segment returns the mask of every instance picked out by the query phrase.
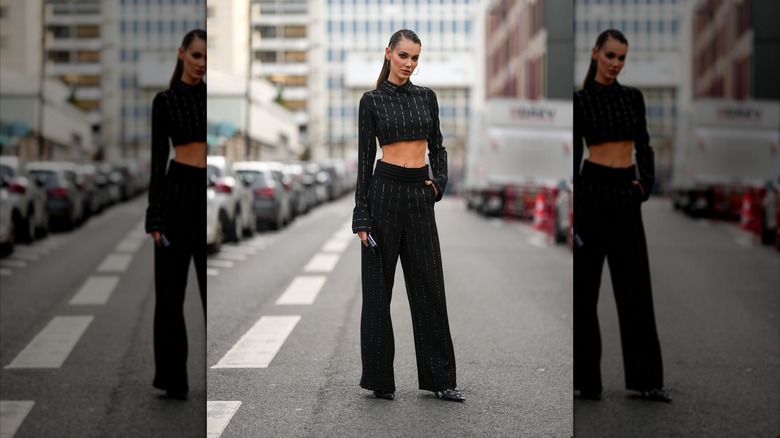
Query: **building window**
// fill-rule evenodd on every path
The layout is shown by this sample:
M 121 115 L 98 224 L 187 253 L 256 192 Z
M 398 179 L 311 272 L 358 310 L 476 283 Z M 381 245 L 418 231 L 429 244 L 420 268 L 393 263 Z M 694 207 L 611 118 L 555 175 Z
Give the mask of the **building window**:
M 99 26 L 87 25 L 75 26 L 75 38 L 100 38 L 100 30 Z
M 258 26 L 258 30 L 260 34 L 261 38 L 277 38 L 277 34 L 278 34 L 276 26 L 267 26 L 263 25 L 265 26 Z
M 100 51 L 77 51 L 77 62 L 82 63 L 91 63 L 100 62 Z
M 260 62 L 269 63 L 277 63 L 277 53 L 273 51 L 259 51 L 255 53 L 255 60 L 259 60 Z
M 306 57 L 306 51 L 285 51 L 284 58 L 285 62 L 306 62 L 307 58 Z
M 66 51 L 50 51 L 48 54 L 48 60 L 55 63 L 70 63 L 70 53 Z
M 307 35 L 307 30 L 305 26 L 284 26 L 284 38 L 305 38 Z

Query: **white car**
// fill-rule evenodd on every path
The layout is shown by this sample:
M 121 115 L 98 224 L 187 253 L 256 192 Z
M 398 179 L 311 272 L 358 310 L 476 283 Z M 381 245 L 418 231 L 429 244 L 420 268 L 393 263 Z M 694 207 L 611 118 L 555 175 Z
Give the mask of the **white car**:
M 219 219 L 219 206 L 216 199 L 216 193 L 210 181 L 207 181 L 207 197 L 206 228 L 207 248 L 209 252 L 217 252 L 220 250 L 223 238 L 223 234 L 221 221 Z
M 220 218 L 227 240 L 239 242 L 243 236 L 252 236 L 256 230 L 256 221 L 254 211 L 252 207 L 253 195 L 235 172 L 231 161 L 222 156 L 207 156 L 207 174 L 209 179 L 214 185 L 217 203 L 220 208 Z
M 33 242 L 35 238 L 46 234 L 48 230 L 48 216 L 46 206 L 46 194 L 28 172 L 28 165 L 22 160 L 15 156 L 0 156 L 0 177 L 6 181 L 9 194 L 8 200 L 12 208 L 12 217 L 16 234 L 15 241 L 20 242 Z
M 2 181 L 0 188 L 0 252 L 4 253 L 13 251 L 15 239 L 14 225 L 12 219 L 12 210 L 9 192 L 7 188 L 8 182 Z

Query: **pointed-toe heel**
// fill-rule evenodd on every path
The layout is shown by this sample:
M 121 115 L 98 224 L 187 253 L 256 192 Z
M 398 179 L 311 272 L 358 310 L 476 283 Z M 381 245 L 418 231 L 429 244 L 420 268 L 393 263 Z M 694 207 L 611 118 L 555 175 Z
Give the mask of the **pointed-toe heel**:
M 460 392 L 456 389 L 452 388 L 453 389 L 447 389 L 439 391 L 433 391 L 436 397 L 446 401 L 463 402 L 465 401 L 465 399 Z
M 641 391 L 641 397 L 649 401 L 654 401 L 670 403 L 673 401 L 666 391 L 662 388 L 654 388 L 646 391 Z
M 373 391 L 375 397 L 384 399 L 389 400 L 394 400 L 394 392 Z

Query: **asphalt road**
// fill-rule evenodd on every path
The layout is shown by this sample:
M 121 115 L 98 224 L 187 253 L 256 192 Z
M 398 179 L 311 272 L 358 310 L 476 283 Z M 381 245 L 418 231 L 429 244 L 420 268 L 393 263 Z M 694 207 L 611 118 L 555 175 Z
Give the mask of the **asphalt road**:
M 209 418 L 209 437 L 286 436 L 346 437 L 357 436 L 570 436 L 572 432 L 571 363 L 571 254 L 566 247 L 546 245 L 540 235 L 523 224 L 484 219 L 466 210 L 462 203 L 448 198 L 436 205 L 436 212 L 442 247 L 449 315 L 457 363 L 459 388 L 467 399 L 463 404 L 440 401 L 431 393 L 418 390 L 410 314 L 400 264 L 397 272 L 392 311 L 396 347 L 395 370 L 397 389 L 395 401 L 380 400 L 359 387 L 360 369 L 359 326 L 361 303 L 359 242 L 348 229 L 352 205 L 346 198 L 318 209 L 279 232 L 267 232 L 238 245 L 227 245 L 209 260 L 212 269 L 208 287 L 207 347 Z M 293 326 L 266 367 L 218 367 L 242 347 L 236 343 L 273 346 L 274 342 L 251 329 L 271 320 L 273 316 L 292 317 Z M 324 276 L 325 280 L 312 304 L 275 304 L 300 277 Z
M 19 245 L 13 253 L 0 260 L 4 273 L 0 278 L 0 391 L 3 437 L 9 436 L 18 421 L 14 437 L 136 437 L 159 436 L 182 437 L 204 436 L 205 427 L 205 322 L 193 270 L 190 277 L 185 307 L 189 338 L 189 368 L 191 399 L 187 402 L 164 400 L 151 385 L 153 373 L 152 326 L 154 299 L 151 239 L 143 233 L 143 216 L 147 201 L 143 195 L 127 203 L 116 206 L 70 233 L 58 233 L 30 246 Z M 71 327 L 59 328 L 53 341 L 36 348 L 29 347 L 56 321 L 68 320 L 74 316 L 88 324 L 81 335 L 70 338 Z M 73 345 L 59 366 L 41 367 L 35 361 L 55 355 L 69 340 Z M 96 278 L 114 282 L 100 300 L 100 287 L 86 288 Z M 21 418 L 15 415 L 23 405 L 17 402 L 28 402 L 29 412 Z M 70 304 L 83 290 L 81 297 L 97 304 Z M 29 367 L 14 367 L 22 362 Z
M 604 389 L 602 401 L 575 400 L 575 437 L 741 436 L 772 437 L 780 435 L 780 255 L 770 247 L 762 247 L 733 224 L 691 219 L 673 211 L 669 202 L 655 198 L 643 206 L 653 283 L 655 309 L 664 364 L 665 384 L 673 400 L 672 404 L 652 403 L 636 398 L 623 389 L 624 385 L 617 316 L 607 269 L 605 269 L 599 305 L 599 313 L 603 345 L 602 370 Z

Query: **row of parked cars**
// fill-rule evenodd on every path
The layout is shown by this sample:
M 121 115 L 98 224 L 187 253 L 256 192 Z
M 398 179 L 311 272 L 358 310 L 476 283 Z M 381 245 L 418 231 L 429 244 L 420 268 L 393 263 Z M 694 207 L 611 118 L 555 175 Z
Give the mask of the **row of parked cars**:
M 3 252 L 12 251 L 15 243 L 31 243 L 46 236 L 50 230 L 70 230 L 84 223 L 90 216 L 98 214 L 111 205 L 133 198 L 148 188 L 148 166 L 144 166 L 136 160 L 126 159 L 110 162 L 31 161 L 27 162 L 16 156 L 0 156 L 0 199 L 2 203 L 0 210 L 0 246 Z
M 257 231 L 267 229 L 280 229 L 291 223 L 296 217 L 307 213 L 318 205 L 338 198 L 355 190 L 356 172 L 354 164 L 336 158 L 321 162 L 287 161 L 250 161 L 234 162 L 222 156 L 207 156 L 207 244 L 212 252 L 218 251 L 224 241 L 239 242 L 242 238 L 251 236 Z

